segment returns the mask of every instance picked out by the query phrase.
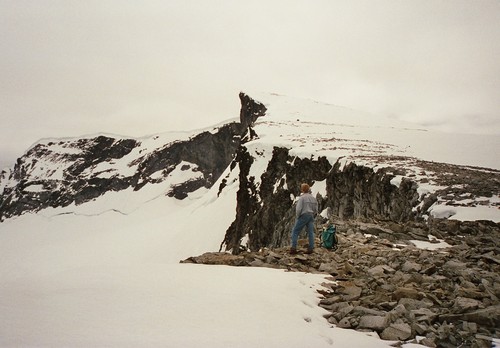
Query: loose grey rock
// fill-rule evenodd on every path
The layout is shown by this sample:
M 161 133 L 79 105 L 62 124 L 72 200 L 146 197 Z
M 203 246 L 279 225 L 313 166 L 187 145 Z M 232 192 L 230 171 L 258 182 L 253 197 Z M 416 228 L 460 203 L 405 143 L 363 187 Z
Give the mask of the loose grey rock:
M 404 323 L 402 324 L 391 324 L 388 328 L 384 329 L 380 336 L 382 339 L 387 340 L 402 340 L 402 341 L 406 340 L 411 337 L 412 331 L 410 325 Z
M 359 322 L 358 329 L 368 329 L 380 332 L 384 330 L 388 325 L 388 321 L 386 317 L 380 316 L 366 315 L 361 317 Z
M 398 287 L 394 292 L 392 296 L 394 300 L 398 300 L 398 301 L 404 298 L 417 299 L 419 298 L 419 293 L 416 289 L 407 287 Z
M 386 239 L 373 237 L 368 239 L 361 234 L 356 226 L 363 222 L 344 222 L 336 226 L 343 245 L 333 253 L 318 247 L 312 255 L 305 254 L 306 240 L 298 241 L 301 246 L 299 257 L 289 255 L 289 248 L 280 248 L 270 249 L 263 249 L 258 252 L 242 251 L 238 256 L 225 253 L 216 253 L 190 258 L 186 262 L 225 264 L 236 266 L 260 265 L 294 271 L 321 273 L 325 275 L 324 288 L 318 290 L 320 306 L 330 313 L 324 317 L 331 325 L 351 329 L 377 332 L 383 338 L 408 342 L 415 340 L 429 347 L 489 347 L 483 337 L 497 337 L 500 333 L 500 266 L 481 256 L 492 252 L 495 258 L 500 252 L 500 224 L 484 224 L 476 222 L 459 223 L 433 219 L 430 228 L 439 230 L 442 237 L 455 246 L 444 250 L 421 250 L 403 242 L 396 250 L 393 243 Z M 398 230 L 405 231 L 406 227 L 402 225 Z M 345 232 L 352 230 L 350 236 Z

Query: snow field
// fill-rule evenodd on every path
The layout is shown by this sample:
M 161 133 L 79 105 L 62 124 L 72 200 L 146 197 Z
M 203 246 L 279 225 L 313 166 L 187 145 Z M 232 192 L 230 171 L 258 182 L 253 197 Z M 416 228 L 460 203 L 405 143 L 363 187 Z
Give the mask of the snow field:
M 175 200 L 160 196 L 128 214 L 110 211 L 93 215 L 57 214 L 55 209 L 52 216 L 25 215 L 0 225 L 0 310 L 0 346 L 7 347 L 137 347 L 167 346 L 172 347 L 275 347 L 280 346 L 351 347 L 354 339 L 360 347 L 388 347 L 387 343 L 361 333 L 331 328 L 323 317 L 326 312 L 318 306 L 319 296 L 316 290 L 324 280 L 324 276 L 268 269 L 178 264 L 181 259 L 207 251 L 216 251 L 225 231 L 214 227 L 228 224 L 235 216 L 217 218 L 217 211 L 225 211 L 235 200 L 225 191 L 217 200 L 207 198 L 214 192 L 205 193 L 205 197 L 192 201 L 192 210 L 175 204 Z M 104 210 L 99 199 L 87 204 L 87 212 Z

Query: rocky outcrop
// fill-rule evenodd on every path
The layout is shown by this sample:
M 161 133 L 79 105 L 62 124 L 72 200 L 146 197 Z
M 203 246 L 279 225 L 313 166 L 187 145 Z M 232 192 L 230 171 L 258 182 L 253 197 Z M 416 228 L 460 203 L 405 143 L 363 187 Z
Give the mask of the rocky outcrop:
M 299 195 L 300 183 L 306 182 L 313 186 L 317 182 L 326 181 L 326 196 L 317 195 L 320 211 L 328 210 L 330 215 L 334 215 L 344 219 L 356 219 L 365 218 L 401 222 L 408 221 L 415 218 L 414 208 L 419 202 L 416 184 L 410 180 L 403 180 L 399 187 L 390 183 L 394 175 L 383 169 L 376 172 L 373 169 L 351 163 L 342 169 L 339 162 L 332 166 L 326 158 L 322 157 L 315 159 L 291 157 L 286 148 L 275 147 L 267 168 L 260 178 L 260 185 L 255 185 L 255 178 L 248 175 L 253 159 L 241 146 L 246 156 L 239 156 L 235 160 L 240 167 L 240 186 L 237 199 L 238 204 L 235 221 L 227 231 L 223 245 L 226 249 L 238 253 L 241 248 L 240 241 L 243 236 L 248 235 L 248 245 L 242 246 L 256 251 L 263 247 L 280 247 L 289 243 L 289 235 L 294 219 L 293 198 Z
M 239 96 L 241 104 L 240 115 L 240 123 L 243 129 L 247 129 L 247 128 L 252 126 L 259 117 L 265 116 L 267 109 L 262 103 L 256 101 L 246 94 L 240 91 Z
M 392 223 L 378 224 L 336 220 L 340 246 L 335 252 L 317 247 L 312 255 L 305 254 L 307 240 L 298 240 L 303 249 L 298 255 L 290 255 L 287 248 L 264 248 L 257 252 L 242 251 L 239 255 L 224 253 L 208 253 L 186 259 L 181 262 L 194 263 L 277 268 L 292 271 L 323 273 L 328 279 L 320 293 L 319 305 L 329 312 L 324 317 L 333 325 L 344 328 L 365 331 L 374 331 L 383 339 L 392 341 L 417 342 L 429 347 L 490 347 L 492 338 L 500 336 L 500 224 L 488 222 L 452 222 L 435 218 L 430 225 L 415 223 L 398 224 Z M 427 233 L 439 234 L 451 247 L 435 250 L 424 250 L 416 248 L 409 239 L 409 231 L 428 241 Z
M 246 235 L 249 237 L 249 245 L 244 246 L 256 251 L 262 246 L 279 246 L 287 244 L 290 224 L 294 215 L 292 207 L 293 201 L 290 197 L 298 194 L 297 188 L 303 180 L 307 178 L 311 180 L 323 180 L 331 167 L 326 159 L 322 158 L 317 160 L 301 159 L 295 159 L 294 164 L 290 164 L 292 157 L 288 155 L 288 150 L 283 148 L 275 148 L 266 172 L 262 175 L 260 184 L 256 186 L 255 177 L 249 176 L 250 168 L 253 162 L 252 156 L 248 153 L 243 145 L 234 161 L 239 164 L 239 189 L 237 195 L 237 207 L 235 220 L 227 231 L 223 244 L 226 248 L 238 253 L 240 249 L 241 238 Z
M 395 177 L 391 170 L 383 168 L 375 172 L 373 169 L 351 163 L 340 170 L 338 162 L 334 169 L 326 179 L 327 189 L 327 203 L 333 215 L 346 219 L 369 218 L 399 222 L 405 222 L 414 218 L 413 208 L 419 203 L 419 196 L 417 192 L 417 185 L 414 181 L 404 178 L 398 187 L 390 182 Z
M 198 187 L 194 186 L 191 188 L 194 190 L 202 186 L 211 187 L 233 159 L 236 151 L 240 144 L 240 138 L 242 129 L 240 124 L 234 123 L 230 123 L 219 128 L 217 132 L 213 134 L 207 131 L 197 135 L 186 141 L 181 141 L 168 144 L 159 149 L 138 158 L 131 163 L 139 165 L 133 179 L 133 186 L 136 191 L 148 183 L 153 183 L 158 180 L 153 177 L 153 173 L 162 172 L 162 177 L 166 177 L 183 161 L 196 164 L 199 171 L 203 173 L 203 180 L 199 181 Z

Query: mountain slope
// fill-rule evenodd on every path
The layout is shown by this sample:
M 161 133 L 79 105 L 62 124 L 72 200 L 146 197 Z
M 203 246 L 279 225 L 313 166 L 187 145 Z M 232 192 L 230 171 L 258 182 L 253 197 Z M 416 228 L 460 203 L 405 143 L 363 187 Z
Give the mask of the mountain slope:
M 409 180 L 415 182 L 420 203 L 433 192 L 465 184 L 461 194 L 469 203 L 480 201 L 482 206 L 495 206 L 498 202 L 498 176 L 500 165 L 498 158 L 490 154 L 500 148 L 499 137 L 437 133 L 417 128 L 413 125 L 340 107 L 276 95 L 260 95 L 254 99 L 241 92 L 240 99 L 242 104 L 240 122 L 232 122 L 198 132 L 166 133 L 140 139 L 132 139 L 107 135 L 90 136 L 77 139 L 48 139 L 38 142 L 21 157 L 10 172 L 2 172 L 0 179 L 0 220 L 30 211 L 35 212 L 48 207 L 63 207 L 73 204 L 77 206 L 108 193 L 126 190 L 140 191 L 144 186 L 160 184 L 168 187 L 168 195 L 177 199 L 186 198 L 189 192 L 211 187 L 231 163 L 231 169 L 243 160 L 250 161 L 247 178 L 253 177 L 255 187 L 259 187 L 264 173 L 275 153 L 275 161 L 283 160 L 286 152 L 287 161 L 304 160 L 303 166 L 310 167 L 314 163 L 321 162 L 322 170 L 342 172 L 349 165 L 370 169 L 380 176 L 391 177 L 390 185 L 397 186 Z M 301 168 L 296 168 L 300 177 L 294 178 L 288 173 L 290 192 L 295 195 L 297 182 L 310 180 Z M 312 181 L 326 181 L 326 172 Z M 334 192 L 330 192 L 330 205 L 334 204 Z M 441 192 L 438 196 L 449 197 L 451 192 Z M 277 186 L 276 181 L 266 185 Z M 453 181 L 449 176 L 459 176 Z M 293 165 L 285 171 L 294 169 Z
M 21 214 L 27 211 L 38 211 L 47 207 L 67 206 L 71 204 L 78 205 L 96 198 L 106 193 L 129 189 L 137 191 L 146 185 L 169 181 L 171 187 L 168 194 L 177 198 L 184 198 L 187 193 L 202 187 L 210 187 L 232 159 L 232 155 L 239 143 L 236 137 L 240 134 L 239 123 L 229 123 L 213 130 L 194 134 L 169 133 L 142 139 L 126 139 L 103 135 L 78 139 L 44 140 L 35 145 L 18 161 L 9 177 L 0 181 L 0 187 L 3 191 L 0 207 L 0 219 Z M 179 171 L 183 176 L 179 182 Z
M 179 264 L 179 260 L 208 251 L 252 249 L 288 245 L 294 202 L 300 182 L 310 182 L 321 203 L 324 217 L 399 223 L 401 235 L 416 222 L 422 230 L 426 220 L 442 216 L 469 220 L 484 219 L 499 221 L 499 166 L 491 152 L 498 150 L 498 140 L 486 137 L 460 136 L 463 150 L 450 146 L 449 135 L 434 133 L 352 110 L 275 95 L 241 95 L 242 106 L 239 122 L 233 121 L 202 132 L 169 133 L 138 139 L 104 135 L 72 139 L 43 140 L 31 148 L 1 180 L 0 222 L 0 309 L 0 346 L 175 346 L 240 347 L 269 346 L 306 347 L 386 347 L 391 344 L 366 334 L 331 327 L 323 317 L 327 313 L 317 305 L 325 276 L 260 269 L 213 267 Z

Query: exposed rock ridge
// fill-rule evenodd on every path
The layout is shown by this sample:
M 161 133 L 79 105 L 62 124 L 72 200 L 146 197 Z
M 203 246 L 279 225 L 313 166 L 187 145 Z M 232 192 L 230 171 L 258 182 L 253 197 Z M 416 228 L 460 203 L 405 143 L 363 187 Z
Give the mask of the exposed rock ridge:
M 262 247 L 281 247 L 288 244 L 290 231 L 294 220 L 293 197 L 298 196 L 300 183 L 306 182 L 313 186 L 317 182 L 326 181 L 327 197 L 317 196 L 321 211 L 326 209 L 332 214 L 344 219 L 357 219 L 364 218 L 402 222 L 415 218 L 414 208 L 419 202 L 416 184 L 410 180 L 403 180 L 399 188 L 389 182 L 395 176 L 383 169 L 376 172 L 372 169 L 352 163 L 341 169 L 338 161 L 333 167 L 325 157 L 315 159 L 291 157 L 286 148 L 275 147 L 267 168 L 260 178 L 260 185 L 255 185 L 256 179 L 247 175 L 254 159 L 246 152 L 240 150 L 247 155 L 238 157 L 234 160 L 240 165 L 240 186 L 237 198 L 237 208 L 235 221 L 227 231 L 223 244 L 226 249 L 238 253 L 241 248 L 240 242 L 243 236 L 248 235 L 248 244 L 242 247 L 257 251 Z
M 375 171 L 371 168 L 351 163 L 341 169 L 338 161 L 330 174 L 326 177 L 327 197 L 327 203 L 333 215 L 347 219 L 369 218 L 379 220 L 388 220 L 396 222 L 403 222 L 411 220 L 416 216 L 412 209 L 419 203 L 419 196 L 417 192 L 417 184 L 410 179 L 403 179 L 399 186 L 392 185 L 391 181 L 394 177 L 392 171 L 385 168 Z
M 241 104 L 240 115 L 240 122 L 243 128 L 246 129 L 254 124 L 258 117 L 265 116 L 267 109 L 262 103 L 256 101 L 246 94 L 240 91 L 239 96 Z

